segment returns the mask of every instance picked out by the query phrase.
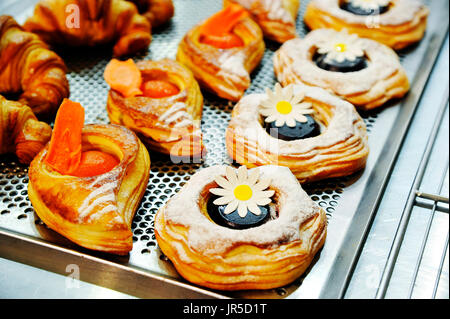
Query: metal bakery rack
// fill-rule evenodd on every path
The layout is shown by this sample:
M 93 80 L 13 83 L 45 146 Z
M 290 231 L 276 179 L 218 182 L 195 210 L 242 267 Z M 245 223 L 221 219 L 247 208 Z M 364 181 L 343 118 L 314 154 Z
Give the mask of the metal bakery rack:
M 0 156 L 0 256 L 66 276 L 68 264 L 76 264 L 80 269 L 80 280 L 139 297 L 154 298 L 340 298 L 348 296 L 365 297 L 351 279 L 355 274 L 367 281 L 375 271 L 376 279 L 372 291 L 375 298 L 396 296 L 390 287 L 393 282 L 400 281 L 409 288 L 403 297 L 418 297 L 433 298 L 448 294 L 448 147 L 445 154 L 440 148 L 442 141 L 448 143 L 448 89 L 436 113 L 433 128 L 429 136 L 411 187 L 405 184 L 401 190 L 409 195 L 390 227 L 395 227 L 395 237 L 383 246 L 389 251 L 384 266 L 364 274 L 369 268 L 361 269 L 360 264 L 371 265 L 370 256 L 360 254 L 368 246 L 377 246 L 369 232 L 378 222 L 376 218 L 383 198 L 392 194 L 386 192 L 390 181 L 399 177 L 392 174 L 395 163 L 402 160 L 399 155 L 430 75 L 448 32 L 448 0 L 424 1 L 431 8 L 426 35 L 419 44 L 399 53 L 411 83 L 411 91 L 404 99 L 392 103 L 380 110 L 362 113 L 369 132 L 370 154 L 366 169 L 351 177 L 328 180 L 304 186 L 312 199 L 328 213 L 328 235 L 326 243 L 307 272 L 292 284 L 282 288 L 263 291 L 224 292 L 208 290 L 191 284 L 180 277 L 171 264 L 158 248 L 153 229 L 155 212 L 187 182 L 196 171 L 212 165 L 232 163 L 225 150 L 224 134 L 234 105 L 206 93 L 202 124 L 208 154 L 201 163 L 172 163 L 169 158 L 151 152 L 152 166 L 147 190 L 133 220 L 133 249 L 128 256 L 120 257 L 89 251 L 73 244 L 44 225 L 35 214 L 27 195 L 27 167 L 19 164 L 13 156 Z M 110 48 L 57 51 L 66 60 L 72 99 L 86 107 L 86 123 L 108 123 L 105 106 L 108 87 L 103 78 L 103 71 L 111 56 Z M 174 58 L 179 41 L 192 26 L 221 8 L 222 0 L 175 0 L 176 14 L 168 25 L 154 32 L 154 38 L 147 55 L 134 57 L 135 60 L 148 59 Z M 246 93 L 261 92 L 267 87 L 273 87 L 276 81 L 273 71 L 272 57 L 279 45 L 267 41 L 267 48 L 262 62 L 252 75 L 252 84 Z M 35 1 L 22 1 L 6 0 L 0 6 L 0 10 L 12 14 L 21 24 L 31 12 Z M 301 37 L 307 32 L 302 19 L 308 1 L 302 0 L 297 26 Z M 430 295 L 422 296 L 417 288 L 424 276 L 428 276 L 425 281 L 432 289 Z M 438 266 L 429 266 L 430 246 L 432 254 L 437 254 Z M 446 225 L 436 238 L 434 227 Z M 401 278 L 406 268 L 411 274 L 407 280 Z M 413 249 L 415 254 L 405 253 L 404 249 Z M 415 237 L 413 245 L 409 237 Z

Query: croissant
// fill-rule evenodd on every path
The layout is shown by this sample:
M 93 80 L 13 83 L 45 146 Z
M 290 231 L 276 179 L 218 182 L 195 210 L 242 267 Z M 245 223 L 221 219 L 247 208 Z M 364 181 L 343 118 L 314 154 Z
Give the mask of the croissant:
M 30 166 L 28 192 L 30 200 L 39 218 L 49 227 L 80 246 L 90 249 L 122 255 L 127 254 L 132 248 L 132 236 L 131 225 L 134 214 L 145 191 L 149 177 L 150 159 L 147 150 L 134 133 L 124 127 L 115 125 L 87 125 L 83 127 L 70 127 L 74 121 L 80 123 L 77 110 L 69 108 L 69 112 L 64 115 L 67 127 L 58 124 L 58 114 L 51 142 L 35 157 Z M 90 162 L 87 155 L 80 158 L 76 170 L 67 170 L 74 165 L 77 151 L 82 154 L 93 154 L 95 160 Z M 105 161 L 100 165 L 94 154 L 103 154 Z M 82 145 L 69 145 L 77 140 Z M 71 131 L 67 137 L 66 131 Z M 54 136 L 56 143 L 53 143 Z
M 4 15 L 0 17 L 0 93 L 9 94 L 21 93 L 19 100 L 24 104 L 28 105 L 40 119 L 50 119 L 55 113 L 61 102 L 64 98 L 69 96 L 69 85 L 66 76 L 66 68 L 62 59 L 55 53 L 49 50 L 47 45 L 34 34 L 23 30 L 12 17 Z
M 172 18 L 174 14 L 174 6 L 172 0 L 128 0 L 134 3 L 137 7 L 139 12 L 148 19 L 152 27 L 156 28 L 162 25 Z
M 121 0 L 41 0 L 36 6 L 32 17 L 26 20 L 24 28 L 41 36 L 44 41 L 51 44 L 59 44 L 73 46 L 94 46 L 114 42 L 113 52 L 115 56 L 129 55 L 148 48 L 151 41 L 151 27 L 147 19 L 139 14 L 135 5 L 127 1 Z
M 27 106 L 15 101 L 9 101 L 0 95 L 0 154 L 9 153 L 15 153 L 21 163 L 29 164 L 36 155 L 37 155 L 50 139 L 52 131 L 51 127 L 47 124 L 43 122 L 39 122 L 31 109 Z
M 261 28 L 266 38 L 282 43 L 293 38 L 297 37 L 296 28 L 296 20 L 300 4 L 300 0 L 224 0 L 224 6 L 234 3 L 240 4 L 250 12 L 253 18 Z
M 184 37 L 179 46 L 176 60 L 185 65 L 193 72 L 194 76 L 202 87 L 214 93 L 220 97 L 232 101 L 238 101 L 242 96 L 251 83 L 250 74 L 259 64 L 264 54 L 265 46 L 261 29 L 250 17 L 245 15 L 246 11 L 240 5 L 231 5 L 193 28 Z
M 200 157 L 205 150 L 202 140 L 200 125 L 203 107 L 203 98 L 198 84 L 189 70 L 175 61 L 168 59 L 157 61 L 151 61 L 147 60 L 138 62 L 136 66 L 144 81 L 143 86 L 148 88 L 147 84 L 168 85 L 175 90 L 167 96 L 156 96 L 142 95 L 126 97 L 112 87 L 108 95 L 107 110 L 111 123 L 124 125 L 133 130 L 150 149 L 177 157 Z M 126 77 L 125 73 L 116 76 L 120 82 Z M 114 67 L 112 61 L 105 71 L 105 75 L 108 75 L 109 69 Z M 165 93 L 152 91 L 153 94 Z

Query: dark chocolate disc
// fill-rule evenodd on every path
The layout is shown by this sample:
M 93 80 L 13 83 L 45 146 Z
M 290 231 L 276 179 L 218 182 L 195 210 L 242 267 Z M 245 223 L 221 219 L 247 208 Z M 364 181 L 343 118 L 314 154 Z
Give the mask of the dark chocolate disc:
M 356 59 L 352 61 L 346 60 L 340 62 L 333 60 L 330 61 L 326 58 L 328 54 L 322 54 L 316 53 L 313 58 L 313 59 L 317 66 L 325 70 L 335 72 L 344 72 L 342 73 L 350 72 L 354 72 L 359 71 L 367 67 L 367 62 L 365 57 L 356 57 Z
M 212 195 L 208 201 L 207 206 L 207 211 L 211 219 L 218 225 L 234 229 L 246 229 L 259 226 L 270 220 L 271 217 L 269 205 L 263 206 L 259 206 L 261 213 L 260 215 L 256 215 L 249 211 L 247 213 L 245 217 L 239 216 L 237 209 L 229 214 L 224 214 L 225 209 L 227 205 L 216 205 L 212 202 L 220 197 Z
M 280 127 L 276 127 L 275 122 L 267 123 L 265 125 L 266 131 L 272 136 L 276 138 L 288 141 L 302 139 L 306 138 L 313 137 L 320 135 L 320 127 L 313 118 L 313 117 L 309 115 L 305 115 L 308 121 L 303 123 L 296 121 L 295 127 L 290 127 L 285 124 Z
M 356 15 L 366 16 L 373 15 L 377 15 L 382 14 L 388 11 L 389 9 L 389 4 L 385 6 L 379 6 L 378 9 L 367 9 L 357 6 L 356 6 L 350 1 L 342 1 L 340 8 L 344 10 L 352 13 Z

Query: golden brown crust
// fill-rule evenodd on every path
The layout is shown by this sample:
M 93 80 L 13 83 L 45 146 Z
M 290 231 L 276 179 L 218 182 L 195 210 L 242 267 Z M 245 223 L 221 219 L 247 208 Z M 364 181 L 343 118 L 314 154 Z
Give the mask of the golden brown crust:
M 127 1 L 120 0 L 41 0 L 36 6 L 32 17 L 26 20 L 24 28 L 39 35 L 46 42 L 52 44 L 60 44 L 70 46 L 94 46 L 109 43 L 114 43 L 113 51 L 115 56 L 122 56 L 132 54 L 147 49 L 151 41 L 151 27 L 147 19 L 139 14 L 135 5 Z
M 66 76 L 66 68 L 62 59 L 55 53 L 49 50 L 47 45 L 34 34 L 23 30 L 11 16 L 0 16 L 0 93 L 8 94 L 13 93 L 21 93 L 19 100 L 24 104 L 28 105 L 40 119 L 50 120 L 56 112 L 63 98 L 69 97 L 69 86 Z
M 305 101 L 313 103 L 314 112 L 313 117 L 325 126 L 320 135 L 315 137 L 300 140 L 284 141 L 270 136 L 263 127 L 261 117 L 258 110 L 261 103 L 266 98 L 266 94 L 257 94 L 247 95 L 234 107 L 231 120 L 226 132 L 226 145 L 229 155 L 239 163 L 248 167 L 253 167 L 265 165 L 274 165 L 287 166 L 301 183 L 310 182 L 334 177 L 347 176 L 364 168 L 369 153 L 368 139 L 364 122 L 351 104 L 344 101 L 320 88 L 303 85 L 294 85 L 294 92 L 305 92 Z
M 244 46 L 230 49 L 219 49 L 207 44 L 200 42 L 201 30 L 202 22 L 188 32 L 180 43 L 177 54 L 177 61 L 185 65 L 193 72 L 194 76 L 202 87 L 225 99 L 232 101 L 238 101 L 243 95 L 245 91 L 250 85 L 250 74 L 259 64 L 263 56 L 265 48 L 262 31 L 259 27 L 251 18 L 247 17 L 240 22 L 234 27 L 233 32 L 242 38 L 244 42 Z
M 41 150 L 47 143 L 50 139 L 52 131 L 51 127 L 47 124 L 43 122 L 39 122 L 36 117 L 28 106 L 24 105 L 19 102 L 9 101 L 0 95 L 0 154 L 7 153 L 15 153 L 21 163 L 29 164 L 32 160 Z
M 355 105 L 357 108 L 367 110 L 379 107 L 391 99 L 403 97 L 410 89 L 409 81 L 396 53 L 385 45 L 369 39 L 359 38 L 358 41 L 369 61 L 368 66 L 360 71 L 343 73 L 324 70 L 318 67 L 313 60 L 313 56 L 319 44 L 324 41 L 332 41 L 339 33 L 331 29 L 319 29 L 311 32 L 303 39 L 294 39 L 287 42 L 277 51 L 274 57 L 274 70 L 279 82 L 284 86 L 294 83 L 303 83 L 308 85 L 321 87 L 330 91 Z
M 133 2 L 137 6 L 140 13 L 147 18 L 153 28 L 159 27 L 169 21 L 173 17 L 175 9 L 172 0 L 127 0 Z
M 204 207 L 209 195 L 208 189 L 213 187 L 215 176 L 224 175 L 225 166 L 214 166 L 202 170 L 193 176 L 178 194 L 159 210 L 155 218 L 155 233 L 159 246 L 163 252 L 173 263 L 179 273 L 186 279 L 196 284 L 214 289 L 227 290 L 260 289 L 276 288 L 290 283 L 300 276 L 310 264 L 314 256 L 324 243 L 326 235 L 326 213 L 314 204 L 288 169 L 277 166 L 264 166 L 259 168 L 263 177 L 272 179 L 271 188 L 278 194 L 275 205 L 279 214 L 278 218 L 271 220 L 260 226 L 243 230 L 230 229 L 217 225 L 210 220 Z
M 167 81 L 177 86 L 181 92 L 173 96 L 158 99 L 142 96 L 125 98 L 118 92 L 110 89 L 107 102 L 107 112 L 112 123 L 123 125 L 135 131 L 150 148 L 159 152 L 179 157 L 200 157 L 205 150 L 202 140 L 202 135 L 200 127 L 203 105 L 203 98 L 198 84 L 189 70 L 175 61 L 168 59 L 157 61 L 138 61 L 137 66 L 141 72 L 144 82 L 148 80 L 158 80 Z
M 81 177 L 61 175 L 46 164 L 44 160 L 48 150 L 48 146 L 39 153 L 30 165 L 28 190 L 30 200 L 38 216 L 46 225 L 79 245 L 90 249 L 124 255 L 132 249 L 132 238 L 131 225 L 132 219 L 146 188 L 149 177 L 150 159 L 147 151 L 134 133 L 124 127 L 113 125 L 87 125 L 83 130 L 82 141 L 84 150 L 97 149 L 115 155 L 121 162 L 109 172 L 96 176 L 79 178 Z
M 339 31 L 345 29 L 350 33 L 355 33 L 362 37 L 372 39 L 398 50 L 406 47 L 421 40 L 425 32 L 429 10 L 418 1 L 398 0 L 391 1 L 391 7 L 388 13 L 382 14 L 370 20 L 364 16 L 358 16 L 343 10 L 339 6 L 339 0 L 314 0 L 309 3 L 304 16 L 304 21 L 310 29 L 331 28 Z
M 252 17 L 258 24 L 261 28 L 266 38 L 277 42 L 282 43 L 298 36 L 296 32 L 296 20 L 300 4 L 300 0 L 224 0 L 224 8 L 232 3 L 236 3 L 241 5 L 247 9 L 251 13 Z

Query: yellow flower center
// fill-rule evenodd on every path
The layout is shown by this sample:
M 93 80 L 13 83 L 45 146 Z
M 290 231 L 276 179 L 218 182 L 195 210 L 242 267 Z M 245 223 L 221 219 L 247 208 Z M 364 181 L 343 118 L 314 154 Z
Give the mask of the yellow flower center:
M 292 106 L 290 102 L 285 101 L 281 101 L 277 103 L 276 108 L 279 113 L 285 115 L 291 113 L 292 109 Z
M 234 195 L 236 198 L 237 199 L 241 201 L 245 201 L 249 200 L 252 196 L 253 193 L 251 187 L 247 185 L 240 185 L 234 188 Z
M 334 45 L 334 50 L 338 52 L 345 52 L 347 49 L 347 45 L 343 43 L 338 43 Z

